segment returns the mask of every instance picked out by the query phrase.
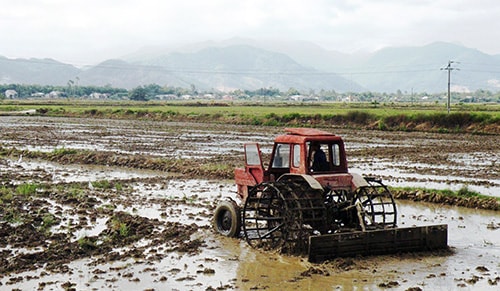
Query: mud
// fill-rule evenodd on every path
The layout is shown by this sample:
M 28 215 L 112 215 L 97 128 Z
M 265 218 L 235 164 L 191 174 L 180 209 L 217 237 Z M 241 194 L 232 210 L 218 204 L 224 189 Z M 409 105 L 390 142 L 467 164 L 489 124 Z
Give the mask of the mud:
M 401 198 L 421 201 L 417 203 L 398 200 L 398 224 L 403 226 L 445 223 L 449 225 L 449 250 L 439 252 L 339 259 L 321 264 L 310 264 L 303 257 L 282 255 L 251 249 L 243 241 L 217 236 L 211 228 L 211 218 L 216 204 L 222 197 L 235 195 L 231 178 L 233 166 L 241 166 L 243 143 L 257 141 L 263 145 L 263 152 L 268 155 L 273 138 L 282 129 L 229 125 L 32 117 L 0 117 L 1 138 L 0 151 L 1 194 L 0 227 L 0 289 L 37 290 L 90 290 L 94 289 L 135 290 L 190 290 L 377 289 L 404 290 L 497 289 L 500 282 L 500 215 L 497 211 L 479 210 L 485 202 L 470 201 L 461 206 L 444 206 L 461 203 L 423 192 L 401 193 Z M 382 176 L 388 184 L 430 186 L 446 189 L 470 188 L 491 196 L 500 196 L 498 136 L 489 136 L 327 129 L 345 137 L 351 170 L 362 174 Z M 34 185 L 32 190 L 23 185 Z

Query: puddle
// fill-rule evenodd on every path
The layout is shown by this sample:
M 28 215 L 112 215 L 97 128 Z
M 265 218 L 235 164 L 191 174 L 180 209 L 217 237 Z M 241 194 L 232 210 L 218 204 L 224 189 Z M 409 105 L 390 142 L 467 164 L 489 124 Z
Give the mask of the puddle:
M 109 218 L 97 218 L 96 221 L 87 227 L 77 230 L 72 233 L 73 239 L 72 241 L 76 241 L 84 237 L 97 236 L 103 231 L 106 229 L 106 223 L 108 222 Z
M 0 168 L 0 173 L 12 171 L 21 171 L 26 175 L 37 176 L 41 178 L 46 178 L 53 183 L 90 182 L 105 180 L 109 180 L 156 177 L 161 174 L 155 171 L 131 169 L 110 166 L 88 165 L 62 165 L 45 161 L 29 160 L 24 158 L 22 161 L 14 160 L 6 160 L 8 165 Z M 11 184 L 18 184 L 25 180 L 12 180 Z
M 397 164 L 379 159 L 372 159 L 368 162 L 355 159 L 350 161 L 349 171 L 353 173 L 369 176 L 375 176 L 382 177 L 386 184 L 395 187 L 414 187 L 443 190 L 447 189 L 457 191 L 465 187 L 484 195 L 500 197 L 500 180 L 493 177 L 499 177 L 498 173 L 493 173 L 488 180 L 479 178 L 459 176 L 455 170 L 468 170 L 473 171 L 475 167 L 459 168 L 458 166 L 436 165 L 420 163 L 412 163 L 407 161 Z M 437 174 L 421 174 L 412 172 L 412 169 L 426 170 L 424 172 L 441 172 L 445 171 L 451 173 L 445 176 Z

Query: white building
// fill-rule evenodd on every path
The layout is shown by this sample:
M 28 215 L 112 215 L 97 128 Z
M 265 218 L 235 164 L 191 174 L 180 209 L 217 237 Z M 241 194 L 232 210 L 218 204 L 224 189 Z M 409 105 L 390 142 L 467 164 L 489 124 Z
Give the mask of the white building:
M 18 94 L 17 91 L 9 89 L 10 90 L 6 90 L 4 94 L 6 98 L 11 99 L 12 99 L 18 98 Z

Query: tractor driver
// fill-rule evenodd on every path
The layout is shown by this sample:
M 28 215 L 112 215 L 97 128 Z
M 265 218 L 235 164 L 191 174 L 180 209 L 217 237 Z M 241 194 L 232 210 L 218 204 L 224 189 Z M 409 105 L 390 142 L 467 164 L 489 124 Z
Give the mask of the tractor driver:
M 325 152 L 321 149 L 320 144 L 316 142 L 312 143 L 311 144 L 311 156 L 313 156 L 312 167 L 312 171 L 315 172 L 328 171 L 329 169 L 329 164 L 327 160 Z

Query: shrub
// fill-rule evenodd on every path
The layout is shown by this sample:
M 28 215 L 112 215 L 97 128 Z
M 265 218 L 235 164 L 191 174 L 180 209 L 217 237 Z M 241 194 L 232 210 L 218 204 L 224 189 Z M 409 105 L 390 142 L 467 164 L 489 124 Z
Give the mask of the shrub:
M 469 190 L 467 185 L 465 185 L 457 191 L 457 193 L 459 196 L 472 197 L 479 196 L 480 194 L 476 192 Z
M 302 115 L 299 113 L 287 113 L 289 114 L 284 114 L 281 119 L 282 119 L 283 122 L 288 122 L 293 120 L 297 120 L 301 119 Z
M 382 119 L 382 121 L 388 125 L 390 127 L 398 127 L 409 122 L 409 118 L 407 115 L 403 114 L 398 114 L 400 115 L 394 115 L 388 116 Z
M 385 122 L 381 120 L 378 124 L 378 129 L 383 131 L 386 130 L 387 130 L 387 125 L 384 123 Z
M 89 110 L 85 110 L 84 113 L 85 114 L 94 116 L 95 115 L 99 112 L 97 109 L 91 109 Z
M 370 122 L 375 120 L 375 116 L 374 115 L 367 112 L 361 111 L 349 111 L 346 115 L 346 121 L 355 123 L 360 124 L 366 124 Z

